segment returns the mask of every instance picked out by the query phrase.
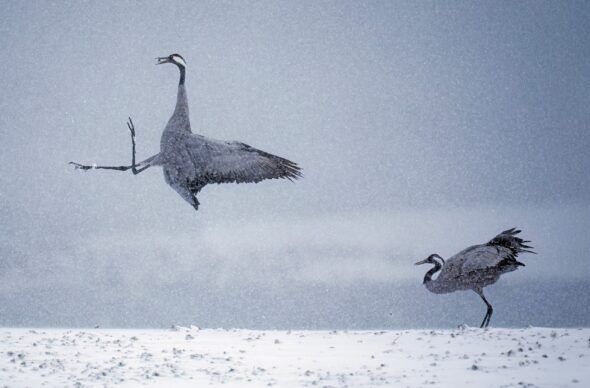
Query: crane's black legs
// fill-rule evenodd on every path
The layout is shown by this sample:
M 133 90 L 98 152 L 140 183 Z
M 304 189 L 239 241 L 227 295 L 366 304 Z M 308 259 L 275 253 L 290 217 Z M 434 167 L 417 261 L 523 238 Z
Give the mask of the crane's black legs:
M 135 130 L 134 125 L 131 118 L 129 117 L 127 124 L 131 134 L 132 146 L 132 163 L 131 168 L 134 175 L 136 175 L 148 168 L 150 167 L 150 164 L 138 169 L 136 168 L 137 166 L 135 162 L 135 157 L 136 153 L 135 146 L 136 148 L 135 137 Z
M 134 175 L 138 174 L 151 166 L 148 162 L 154 158 L 150 158 L 145 161 L 140 163 L 139 165 L 135 163 L 136 144 L 135 143 L 135 130 L 134 125 L 131 118 L 129 116 L 129 121 L 127 122 L 127 126 L 129 130 L 131 135 L 132 147 L 132 164 L 129 166 L 108 166 L 88 165 L 84 165 L 74 162 L 70 162 L 68 163 L 74 165 L 75 169 L 80 169 L 86 171 L 92 169 L 104 169 L 122 171 L 126 171 L 131 169 Z M 136 168 L 144 163 L 148 163 L 144 166 L 139 168 Z
M 483 293 L 483 289 L 478 289 L 474 290 L 482 299 L 485 303 L 487 307 L 487 311 L 481 324 L 480 328 L 483 328 L 488 326 L 493 312 L 493 308 L 491 304 L 487 301 Z

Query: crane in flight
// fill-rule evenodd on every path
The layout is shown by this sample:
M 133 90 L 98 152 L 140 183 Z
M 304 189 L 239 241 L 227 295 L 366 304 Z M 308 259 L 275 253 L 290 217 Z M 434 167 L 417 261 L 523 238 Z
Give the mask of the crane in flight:
M 135 159 L 135 127 L 130 117 L 127 125 L 131 135 L 132 147 L 132 158 L 130 166 L 113 166 L 85 165 L 74 162 L 70 162 L 75 168 L 86 171 L 92 169 L 104 169 L 122 171 L 130 170 L 136 175 L 153 166 L 162 166 L 166 183 L 170 186 L 197 211 L 199 206 L 197 195 L 204 186 L 211 183 L 257 183 L 266 179 L 286 179 L 293 181 L 302 177 L 301 169 L 296 163 L 260 150 L 238 141 L 224 141 L 208 138 L 192 132 L 189 117 L 189 110 L 185 86 L 186 62 L 180 54 L 172 54 L 166 57 L 157 57 L 157 64 L 173 64 L 178 67 L 180 74 L 177 97 L 176 107 L 162 134 L 159 153 L 137 163 Z
M 445 261 L 439 254 L 432 254 L 425 259 L 414 264 L 416 265 L 427 264 L 435 265 L 425 275 L 423 283 L 430 292 L 438 294 L 448 293 L 461 290 L 472 290 L 478 294 L 487 306 L 487 311 L 480 327 L 488 327 L 493 311 L 492 305 L 488 302 L 483 293 L 483 288 L 496 282 L 502 274 L 514 271 L 524 264 L 516 260 L 519 254 L 525 252 L 534 253 L 531 246 L 525 245 L 531 241 L 526 241 L 516 236 L 522 231 L 513 228 L 502 232 L 485 244 L 471 246 L 456 254 Z M 433 281 L 432 276 L 439 271 L 442 271 Z

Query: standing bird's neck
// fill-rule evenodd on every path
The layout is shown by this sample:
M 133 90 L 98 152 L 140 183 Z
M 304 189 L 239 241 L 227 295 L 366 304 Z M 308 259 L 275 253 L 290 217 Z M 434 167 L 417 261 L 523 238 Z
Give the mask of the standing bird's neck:
M 428 283 L 432 282 L 432 276 L 442 268 L 442 266 L 439 262 L 435 260 L 434 263 L 434 267 L 428 271 L 425 275 L 423 283 L 424 284 L 428 286 Z
M 432 281 L 432 276 L 442 268 L 442 265 L 436 260 L 434 260 L 434 267 L 427 272 L 424 279 L 423 283 L 428 290 L 433 293 L 437 293 L 438 294 L 448 292 L 447 284 L 443 281 L 441 281 L 440 276 L 436 279 Z

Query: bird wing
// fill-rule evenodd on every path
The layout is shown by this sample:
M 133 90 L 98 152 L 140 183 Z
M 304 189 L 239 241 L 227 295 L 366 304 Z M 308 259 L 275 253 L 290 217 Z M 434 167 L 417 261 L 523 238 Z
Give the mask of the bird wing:
M 501 263 L 507 260 L 511 260 L 515 261 L 509 249 L 500 246 L 478 245 L 469 248 L 459 253 L 458 255 L 462 254 L 463 258 L 461 265 L 461 270 L 462 274 L 467 274 L 473 272 L 480 272 L 491 268 L 495 268 L 501 265 Z
M 232 142 L 209 139 L 199 135 L 191 135 L 187 143 L 188 151 L 197 171 L 197 180 L 205 183 L 241 183 L 252 182 L 256 183 L 266 179 L 286 179 L 293 180 L 302 177 L 301 169 L 297 164 L 286 159 L 262 151 L 240 142 Z
M 516 260 L 519 253 L 524 252 L 531 252 L 532 247 L 524 244 L 528 242 L 516 237 L 520 230 L 511 229 L 501 233 L 485 244 L 471 246 L 453 256 L 446 261 L 436 281 L 442 284 L 446 283 L 454 285 L 458 285 L 464 288 L 470 288 L 476 285 L 482 287 L 486 285 L 494 283 L 501 274 L 515 270 L 520 266 L 525 266 Z
M 502 232 L 485 244 L 470 246 L 447 260 L 441 272 L 441 276 L 452 278 L 462 276 L 474 272 L 480 272 L 490 268 L 509 267 L 524 265 L 516 260 L 519 254 L 523 252 L 534 253 L 531 246 L 525 244 L 529 242 L 515 236 L 522 231 L 513 228 Z
M 498 273 L 498 269 L 504 266 L 505 260 L 510 253 L 508 249 L 504 248 L 496 248 L 491 246 L 481 245 L 476 245 L 467 248 L 448 259 L 442 269 L 436 281 L 442 284 L 446 283 L 455 285 L 462 284 L 469 286 L 475 280 L 479 280 L 494 276 Z
M 520 252 L 536 253 L 530 250 L 534 248 L 525 244 L 530 243 L 530 241 L 522 239 L 516 236 L 522 231 L 515 228 L 511 228 L 502 232 L 496 236 L 485 245 L 490 246 L 507 248 L 512 254 L 516 258 Z

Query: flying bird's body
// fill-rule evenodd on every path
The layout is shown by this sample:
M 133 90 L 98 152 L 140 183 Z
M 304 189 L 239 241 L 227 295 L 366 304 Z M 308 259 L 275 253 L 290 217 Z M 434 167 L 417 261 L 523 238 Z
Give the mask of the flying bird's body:
M 516 260 L 519 254 L 523 252 L 533 253 L 530 246 L 524 244 L 529 242 L 515 236 L 521 231 L 514 228 L 501 233 L 485 244 L 470 246 L 445 261 L 437 254 L 432 255 L 415 265 L 429 263 L 435 266 L 426 273 L 423 284 L 431 292 L 440 294 L 463 290 L 472 290 L 480 296 L 486 304 L 488 309 L 481 326 L 488 326 L 493 310 L 491 304 L 487 301 L 483 293 L 483 288 L 496 282 L 502 274 L 514 271 L 524 264 Z M 438 277 L 433 280 L 432 276 L 440 271 Z
M 251 182 L 256 183 L 266 179 L 283 178 L 293 180 L 302 177 L 300 168 L 293 162 L 259 150 L 242 143 L 214 140 L 191 132 L 188 103 L 185 86 L 186 63 L 180 55 L 174 54 L 167 57 L 158 58 L 158 64 L 173 63 L 179 68 L 180 76 L 175 109 L 162 134 L 159 153 L 135 165 L 135 132 L 132 121 L 128 124 L 132 137 L 132 166 L 88 166 L 72 163 L 78 168 L 86 170 L 94 168 L 125 171 L 130 168 L 136 174 L 152 166 L 162 166 L 165 180 L 177 193 L 197 210 L 199 205 L 196 195 L 206 185 L 212 183 L 242 183 Z

